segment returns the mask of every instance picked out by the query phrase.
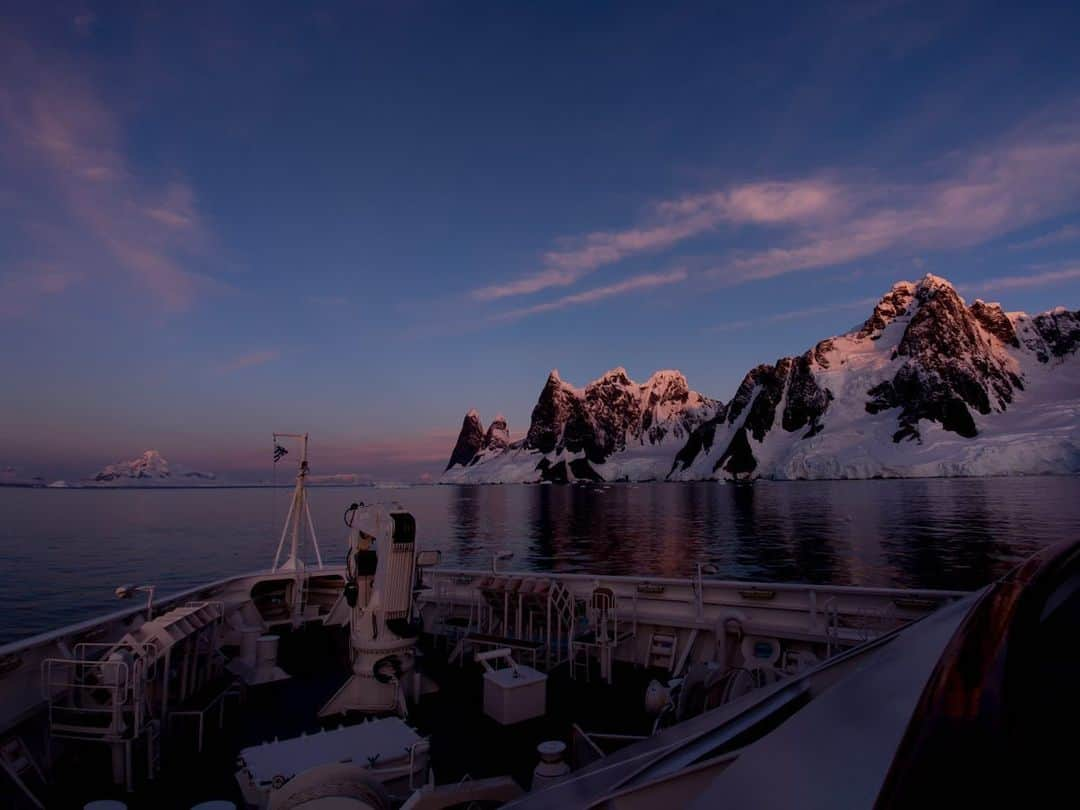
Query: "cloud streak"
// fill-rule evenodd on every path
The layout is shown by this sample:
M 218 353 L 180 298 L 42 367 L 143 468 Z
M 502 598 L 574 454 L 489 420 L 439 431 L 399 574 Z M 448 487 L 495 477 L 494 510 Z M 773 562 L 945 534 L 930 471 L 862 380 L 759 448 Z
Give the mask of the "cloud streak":
M 242 354 L 225 363 L 218 367 L 219 373 L 227 374 L 236 372 L 245 369 L 263 365 L 278 360 L 281 353 L 277 350 L 260 350 Z
M 1073 241 L 1080 240 L 1080 225 L 1066 225 L 1060 228 L 1035 238 L 1008 246 L 1010 250 L 1031 250 Z
M 757 318 L 732 321 L 707 328 L 705 332 L 714 333 L 741 331 L 749 328 L 807 318 L 816 316 L 857 309 L 869 309 L 879 302 L 877 298 L 865 298 L 858 300 L 835 304 L 787 311 L 764 316 Z
M 1074 209 L 1080 202 L 1080 109 L 1074 105 L 1055 110 L 983 148 L 952 154 L 923 168 L 930 178 L 922 182 L 893 182 L 870 175 L 832 173 L 829 179 L 765 180 L 662 201 L 652 205 L 642 223 L 621 230 L 599 231 L 563 241 L 566 246 L 543 253 L 540 269 L 512 280 L 473 289 L 470 296 L 479 301 L 494 301 L 572 285 L 598 269 L 640 255 L 669 250 L 693 238 L 723 229 L 768 229 L 769 247 L 732 252 L 706 271 L 706 275 L 730 285 L 846 263 L 894 251 L 946 250 L 973 246 Z M 1068 226 L 1024 245 L 1030 248 L 1080 237 L 1078 226 Z
M 75 271 L 61 270 L 48 265 L 28 267 L 0 276 L 0 317 L 24 315 L 32 303 L 44 297 L 55 296 L 64 293 L 70 286 L 79 282 L 83 275 Z
M 739 283 L 840 264 L 895 250 L 926 250 L 962 248 L 985 242 L 1022 227 L 1059 214 L 1080 203 L 1080 126 L 1068 123 L 1034 135 L 1030 133 L 969 156 L 942 179 L 927 184 L 850 186 L 843 192 L 852 202 L 850 216 L 841 217 L 824 227 L 799 228 L 786 245 L 738 256 L 714 269 L 711 274 L 729 283 Z
M 161 308 L 173 313 L 188 309 L 208 281 L 185 268 L 187 259 L 204 251 L 209 240 L 197 208 L 194 191 L 181 177 L 154 183 L 141 176 L 128 158 L 122 124 L 84 73 L 55 54 L 45 55 L 0 29 L 0 49 L 5 52 L 9 80 L 0 85 L 0 150 L 12 176 L 25 186 L 18 218 L 35 249 L 52 263 L 71 265 L 77 255 L 80 274 L 98 281 L 119 269 Z
M 531 294 L 550 288 L 571 285 L 595 270 L 636 255 L 661 250 L 710 231 L 723 224 L 776 225 L 787 222 L 816 220 L 834 210 L 840 202 L 835 188 L 825 181 L 808 180 L 796 182 L 770 182 L 744 185 L 708 193 L 692 195 L 661 202 L 652 208 L 652 223 L 623 230 L 594 232 L 577 239 L 571 239 L 568 247 L 543 254 L 541 270 L 508 282 L 478 288 L 471 293 L 476 300 L 486 301 Z
M 977 289 L 985 291 L 1021 289 L 1048 286 L 1064 282 L 1080 279 L 1080 264 L 1056 270 L 994 278 L 977 285 Z
M 511 321 L 542 313 L 583 305 L 642 290 L 655 288 L 679 283 L 686 280 L 688 275 L 684 269 L 676 269 L 671 271 L 661 273 L 643 274 L 615 284 L 591 289 L 532 306 L 510 310 L 493 316 L 492 321 Z

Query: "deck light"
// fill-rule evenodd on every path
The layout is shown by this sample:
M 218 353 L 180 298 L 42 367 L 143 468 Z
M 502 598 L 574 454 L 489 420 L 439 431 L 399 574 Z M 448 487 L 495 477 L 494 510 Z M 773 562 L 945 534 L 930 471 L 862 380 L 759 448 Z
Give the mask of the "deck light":
M 130 599 L 139 591 L 145 591 L 148 593 L 147 604 L 147 620 L 152 619 L 152 609 L 155 586 L 151 584 L 128 584 L 119 586 L 115 590 L 115 596 L 119 599 Z

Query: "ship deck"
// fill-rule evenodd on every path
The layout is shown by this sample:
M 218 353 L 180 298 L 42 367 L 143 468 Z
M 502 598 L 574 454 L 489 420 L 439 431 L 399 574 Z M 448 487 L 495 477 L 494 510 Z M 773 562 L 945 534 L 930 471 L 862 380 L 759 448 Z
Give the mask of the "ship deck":
M 344 663 L 347 640 L 343 630 L 315 624 L 283 635 L 278 663 L 292 676 L 287 680 L 247 688 L 241 704 L 227 703 L 224 726 L 219 730 L 215 720 L 208 720 L 202 753 L 196 752 L 194 729 L 184 725 L 163 741 L 168 751 L 157 779 L 139 782 L 133 794 L 111 784 L 108 748 L 97 744 L 70 744 L 56 764 L 65 778 L 54 784 L 46 798 L 48 807 L 81 807 L 90 799 L 116 798 L 132 808 L 189 808 L 200 802 L 225 799 L 245 807 L 235 776 L 237 756 L 243 748 L 278 738 L 284 739 L 341 725 L 340 718 L 321 722 L 316 713 L 350 675 Z M 482 712 L 483 670 L 477 662 L 448 663 L 444 642 L 425 635 L 421 640 L 423 671 L 440 689 L 423 697 L 407 721 L 431 741 L 431 766 L 438 784 L 510 774 L 524 788 L 528 788 L 539 742 L 555 739 L 570 742 L 574 723 L 585 731 L 619 735 L 647 735 L 652 723 L 643 706 L 646 685 L 660 673 L 616 661 L 612 686 L 602 681 L 594 668 L 587 682 L 579 671 L 573 680 L 564 664 L 549 673 L 547 714 L 509 727 L 501 725 Z M 349 717 L 345 723 L 361 722 L 362 716 Z

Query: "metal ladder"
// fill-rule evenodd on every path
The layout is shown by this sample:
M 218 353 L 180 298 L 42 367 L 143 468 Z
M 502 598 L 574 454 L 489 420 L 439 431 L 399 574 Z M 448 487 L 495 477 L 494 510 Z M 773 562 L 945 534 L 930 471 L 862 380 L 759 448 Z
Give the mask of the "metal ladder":
M 678 638 L 676 632 L 669 630 L 654 630 L 651 634 L 648 647 L 646 665 L 650 667 L 657 667 L 671 672 L 675 664 Z

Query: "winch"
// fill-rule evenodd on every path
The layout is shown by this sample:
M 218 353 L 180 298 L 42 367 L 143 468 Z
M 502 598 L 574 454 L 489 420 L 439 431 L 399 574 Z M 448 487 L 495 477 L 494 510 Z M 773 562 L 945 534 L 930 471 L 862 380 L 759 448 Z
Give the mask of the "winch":
M 349 531 L 344 595 L 351 609 L 350 642 L 353 675 L 320 711 L 320 717 L 352 711 L 374 713 L 392 711 L 407 715 L 406 698 L 415 698 L 419 691 L 418 674 L 414 677 L 418 628 L 411 620 L 416 559 L 416 520 L 406 511 L 381 505 L 352 504 L 344 515 Z

